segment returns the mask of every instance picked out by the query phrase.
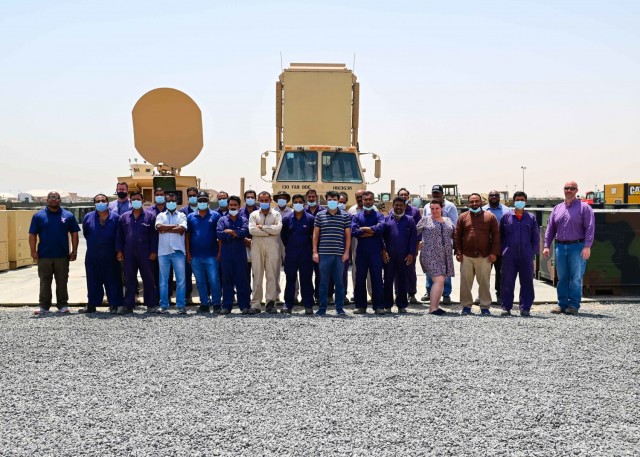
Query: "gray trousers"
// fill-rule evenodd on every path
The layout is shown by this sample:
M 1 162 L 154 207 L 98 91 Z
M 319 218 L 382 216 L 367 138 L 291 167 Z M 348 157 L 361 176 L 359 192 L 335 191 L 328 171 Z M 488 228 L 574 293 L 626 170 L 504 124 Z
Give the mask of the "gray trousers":
M 68 291 L 67 286 L 69 274 L 69 258 L 39 258 L 38 263 L 38 275 L 40 279 L 40 283 L 39 304 L 41 308 L 49 309 L 52 303 L 52 281 L 55 276 L 56 288 L 56 304 L 58 308 L 68 305 Z

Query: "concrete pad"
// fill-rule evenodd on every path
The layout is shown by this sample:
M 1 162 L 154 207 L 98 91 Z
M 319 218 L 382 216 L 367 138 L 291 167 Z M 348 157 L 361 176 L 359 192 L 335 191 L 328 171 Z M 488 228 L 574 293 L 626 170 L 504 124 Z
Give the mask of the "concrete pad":
M 39 281 L 36 265 L 29 267 L 25 267 L 0 273 L 0 306 L 11 306 L 38 305 Z M 69 296 L 69 305 L 86 305 L 87 298 L 84 260 L 86 249 L 86 241 L 81 238 L 78 253 L 78 259 L 70 264 L 70 273 L 68 286 Z M 535 304 L 553 303 L 557 301 L 556 289 L 549 283 L 542 281 L 534 280 Z M 452 301 L 459 302 L 460 281 L 459 264 L 455 261 L 456 274 L 453 280 L 453 286 Z M 584 297 L 584 302 L 633 300 L 638 297 L 605 297 L 599 296 L 595 298 Z M 426 290 L 426 278 L 418 265 L 418 298 L 422 297 Z M 348 296 L 351 297 L 353 293 L 353 285 L 349 274 Z M 284 292 L 285 280 L 284 272 L 282 273 L 280 279 L 282 289 Z M 193 299 L 194 303 L 198 303 L 197 292 L 194 286 Z M 519 292 L 519 286 L 516 281 L 515 293 L 516 303 Z M 495 279 L 492 272 L 491 286 L 494 299 L 493 287 Z M 472 290 L 475 298 L 478 288 L 475 283 Z M 54 282 L 54 298 L 55 296 L 55 280 Z

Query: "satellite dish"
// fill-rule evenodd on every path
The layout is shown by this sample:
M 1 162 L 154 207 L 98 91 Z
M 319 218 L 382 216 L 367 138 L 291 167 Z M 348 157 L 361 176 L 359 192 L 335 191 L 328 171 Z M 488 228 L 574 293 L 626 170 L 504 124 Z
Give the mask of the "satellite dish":
M 158 88 L 144 94 L 135 105 L 132 112 L 135 148 L 145 160 L 154 165 L 162 164 L 178 169 L 190 164 L 199 154 L 203 147 L 203 136 L 201 111 L 196 103 L 186 94 L 178 90 L 170 88 Z

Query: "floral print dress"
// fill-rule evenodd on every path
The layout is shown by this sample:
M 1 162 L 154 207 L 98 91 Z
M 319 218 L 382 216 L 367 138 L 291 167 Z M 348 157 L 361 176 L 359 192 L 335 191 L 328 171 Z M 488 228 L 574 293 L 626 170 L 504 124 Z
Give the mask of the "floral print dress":
M 434 221 L 431 216 L 424 216 L 417 225 L 417 233 L 422 236 L 422 248 L 420 252 L 420 263 L 424 272 L 431 277 L 440 276 L 446 276 L 451 277 L 455 276 L 453 260 L 453 250 L 452 243 L 454 230 L 455 228 L 451 220 L 447 217 L 443 217 L 443 222 Z

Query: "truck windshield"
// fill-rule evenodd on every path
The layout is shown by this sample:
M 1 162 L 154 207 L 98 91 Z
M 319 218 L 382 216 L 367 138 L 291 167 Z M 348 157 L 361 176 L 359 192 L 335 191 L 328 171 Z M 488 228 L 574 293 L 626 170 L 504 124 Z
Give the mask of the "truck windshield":
M 303 151 L 295 151 L 291 152 L 285 152 L 277 176 L 277 181 L 297 181 L 316 182 L 318 171 L 318 157 L 317 152 Z
M 322 157 L 322 182 L 362 183 L 363 182 L 358 161 L 355 154 L 340 152 L 323 152 Z

